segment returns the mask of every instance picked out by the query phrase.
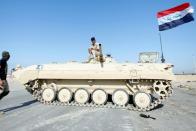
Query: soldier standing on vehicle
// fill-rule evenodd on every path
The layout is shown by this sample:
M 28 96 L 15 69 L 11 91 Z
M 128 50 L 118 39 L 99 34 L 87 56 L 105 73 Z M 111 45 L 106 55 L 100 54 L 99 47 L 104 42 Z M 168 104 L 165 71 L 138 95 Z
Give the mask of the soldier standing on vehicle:
M 9 88 L 8 83 L 6 79 L 7 79 L 7 74 L 8 68 L 7 61 L 9 60 L 10 56 L 9 52 L 5 51 L 3 51 L 2 54 L 2 59 L 0 59 L 0 100 L 4 97 L 8 95 L 9 93 Z

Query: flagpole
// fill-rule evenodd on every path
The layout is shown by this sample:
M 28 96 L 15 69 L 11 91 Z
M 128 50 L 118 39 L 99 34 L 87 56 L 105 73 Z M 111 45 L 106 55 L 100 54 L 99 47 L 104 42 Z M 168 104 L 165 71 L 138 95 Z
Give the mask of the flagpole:
M 163 51 L 162 41 L 161 32 L 159 31 L 160 44 L 161 48 L 161 62 L 164 63 L 165 63 L 165 61 Z

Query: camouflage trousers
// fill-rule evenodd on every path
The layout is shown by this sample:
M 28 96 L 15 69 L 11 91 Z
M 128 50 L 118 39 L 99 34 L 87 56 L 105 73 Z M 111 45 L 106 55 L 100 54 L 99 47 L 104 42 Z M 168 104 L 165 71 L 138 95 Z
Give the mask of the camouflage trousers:
M 4 85 L 0 86 L 0 95 L 4 93 L 5 92 L 9 92 L 9 86 L 7 80 L 3 80 L 3 84 Z

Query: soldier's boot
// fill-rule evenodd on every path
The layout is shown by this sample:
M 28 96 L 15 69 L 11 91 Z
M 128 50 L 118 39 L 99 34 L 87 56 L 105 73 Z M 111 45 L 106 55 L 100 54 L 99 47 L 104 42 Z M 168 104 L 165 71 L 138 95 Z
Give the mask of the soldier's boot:
M 0 100 L 4 97 L 8 95 L 10 91 L 4 91 L 0 96 Z

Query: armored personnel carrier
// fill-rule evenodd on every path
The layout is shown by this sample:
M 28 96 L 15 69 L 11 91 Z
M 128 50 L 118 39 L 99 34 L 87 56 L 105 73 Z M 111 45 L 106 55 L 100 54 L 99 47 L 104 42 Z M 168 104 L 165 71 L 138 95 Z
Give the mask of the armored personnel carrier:
M 172 87 L 171 83 L 174 77 L 172 71 L 173 65 L 166 63 L 155 63 L 157 58 L 158 58 L 157 53 L 152 52 L 150 53 L 141 53 L 139 59 L 139 63 L 131 63 L 127 62 L 123 63 L 118 63 L 109 55 L 103 58 L 102 51 L 98 59 L 91 59 L 87 62 L 80 63 L 76 62 L 69 62 L 62 64 L 57 63 L 53 64 L 33 65 L 13 72 L 13 77 L 22 83 L 26 88 L 36 99 L 42 103 L 47 104 L 53 105 L 76 106 L 101 107 L 110 108 L 119 108 L 131 110 L 143 111 L 147 111 L 151 110 L 160 104 L 169 97 L 172 93 Z M 101 44 L 99 49 L 101 50 Z

